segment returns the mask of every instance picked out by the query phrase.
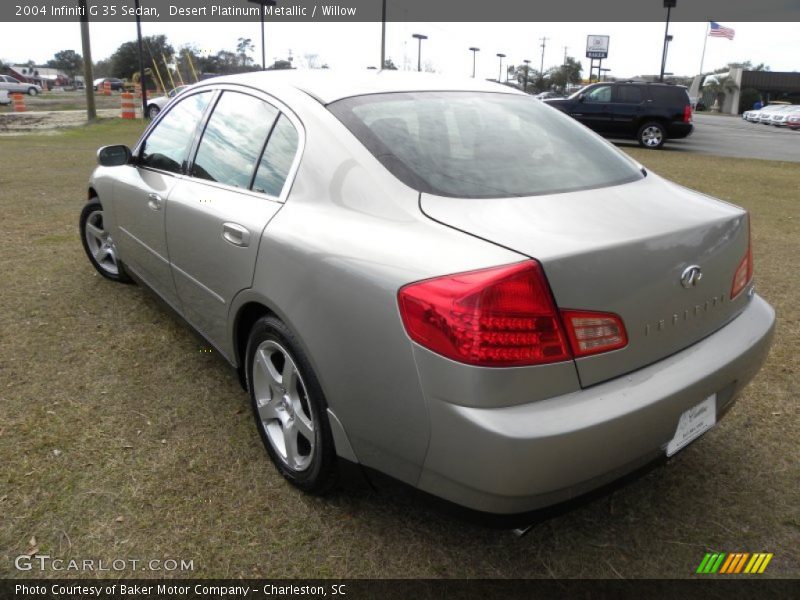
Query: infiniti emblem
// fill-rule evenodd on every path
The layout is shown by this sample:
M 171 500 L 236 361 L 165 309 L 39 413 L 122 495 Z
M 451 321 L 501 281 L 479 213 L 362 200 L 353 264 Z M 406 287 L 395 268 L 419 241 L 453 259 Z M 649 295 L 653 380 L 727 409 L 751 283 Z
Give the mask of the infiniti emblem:
M 702 278 L 701 268 L 697 265 L 689 265 L 683 272 L 680 279 L 682 286 L 687 289 L 696 286 Z

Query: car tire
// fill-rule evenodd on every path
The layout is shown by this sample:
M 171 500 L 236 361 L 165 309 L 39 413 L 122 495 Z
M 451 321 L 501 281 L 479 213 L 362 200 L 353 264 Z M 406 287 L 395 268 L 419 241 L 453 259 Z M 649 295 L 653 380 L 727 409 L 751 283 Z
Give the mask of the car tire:
M 37 89 L 33 87 L 30 87 L 28 90 L 28 95 L 33 96 L 35 96 L 39 93 Z
M 666 131 L 663 125 L 654 121 L 645 123 L 640 127 L 637 133 L 637 140 L 640 146 L 650 149 L 660 149 L 666 140 Z
M 338 479 L 336 455 L 327 412 L 327 405 L 322 389 L 307 357 L 296 337 L 283 322 L 272 315 L 258 319 L 251 330 L 245 355 L 246 379 L 254 419 L 262 441 L 273 463 L 281 475 L 296 487 L 308 493 L 320 495 L 330 491 Z
M 155 119 L 160 112 L 160 108 L 156 105 L 153 104 L 148 106 L 147 113 L 149 119 Z
M 80 215 L 79 226 L 83 247 L 89 260 L 99 274 L 110 280 L 122 283 L 132 283 L 132 280 L 125 270 L 124 265 L 118 257 L 116 247 L 104 224 L 104 218 L 103 207 L 98 199 L 94 198 L 85 205 Z

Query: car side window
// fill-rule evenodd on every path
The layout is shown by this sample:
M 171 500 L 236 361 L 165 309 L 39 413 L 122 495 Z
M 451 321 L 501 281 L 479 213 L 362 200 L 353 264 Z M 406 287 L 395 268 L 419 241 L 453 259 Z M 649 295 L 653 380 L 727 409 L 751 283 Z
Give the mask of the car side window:
M 142 149 L 140 161 L 141 166 L 157 169 L 174 173 L 182 172 L 183 164 L 187 159 L 198 124 L 212 96 L 212 92 L 203 92 L 187 97 L 174 106 L 161 120 L 147 138 Z
M 611 86 L 599 86 L 588 92 L 585 97 L 585 101 L 595 103 L 611 102 L 612 90 Z
M 248 190 L 260 154 L 270 130 L 278 115 L 278 110 L 262 100 L 242 93 L 227 91 L 222 94 L 211 116 L 202 137 L 192 168 L 192 176 Z
M 621 85 L 617 86 L 615 103 L 640 104 L 643 100 L 642 88 L 634 85 Z
M 281 193 L 297 152 L 299 135 L 294 126 L 285 115 L 281 115 L 270 136 L 258 168 L 252 190 L 278 197 Z

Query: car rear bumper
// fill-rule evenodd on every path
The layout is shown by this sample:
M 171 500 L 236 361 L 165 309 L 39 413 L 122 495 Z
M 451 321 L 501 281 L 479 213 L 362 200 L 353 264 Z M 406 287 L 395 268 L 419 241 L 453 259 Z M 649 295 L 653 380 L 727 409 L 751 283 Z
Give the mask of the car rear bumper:
M 575 392 L 527 404 L 501 408 L 479 408 L 460 406 L 430 397 L 431 440 L 418 488 L 472 509 L 494 513 L 511 514 L 537 509 L 573 498 L 620 477 L 664 454 L 667 443 L 673 438 L 681 413 L 715 393 L 718 418 L 729 409 L 738 394 L 759 370 L 768 353 L 774 328 L 775 311 L 761 298 L 755 295 L 744 312 L 723 328 L 703 340 L 670 357 L 622 377 Z
M 667 132 L 667 138 L 678 139 L 687 137 L 692 134 L 694 127 L 693 123 L 678 122 L 674 122 L 669 125 Z

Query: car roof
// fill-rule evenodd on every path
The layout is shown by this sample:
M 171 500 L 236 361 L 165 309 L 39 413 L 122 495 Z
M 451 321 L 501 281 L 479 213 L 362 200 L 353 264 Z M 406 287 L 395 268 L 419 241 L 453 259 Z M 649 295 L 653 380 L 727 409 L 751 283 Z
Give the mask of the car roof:
M 467 91 L 524 94 L 515 88 L 493 82 L 478 79 L 446 77 L 437 74 L 383 70 L 384 71 L 371 70 L 352 72 L 338 72 L 334 70 L 321 69 L 317 70 L 288 70 L 255 72 L 206 80 L 202 84 L 225 83 L 233 83 L 250 86 L 269 92 L 292 89 L 305 92 L 324 104 L 349 97 L 380 93 L 423 91 Z

